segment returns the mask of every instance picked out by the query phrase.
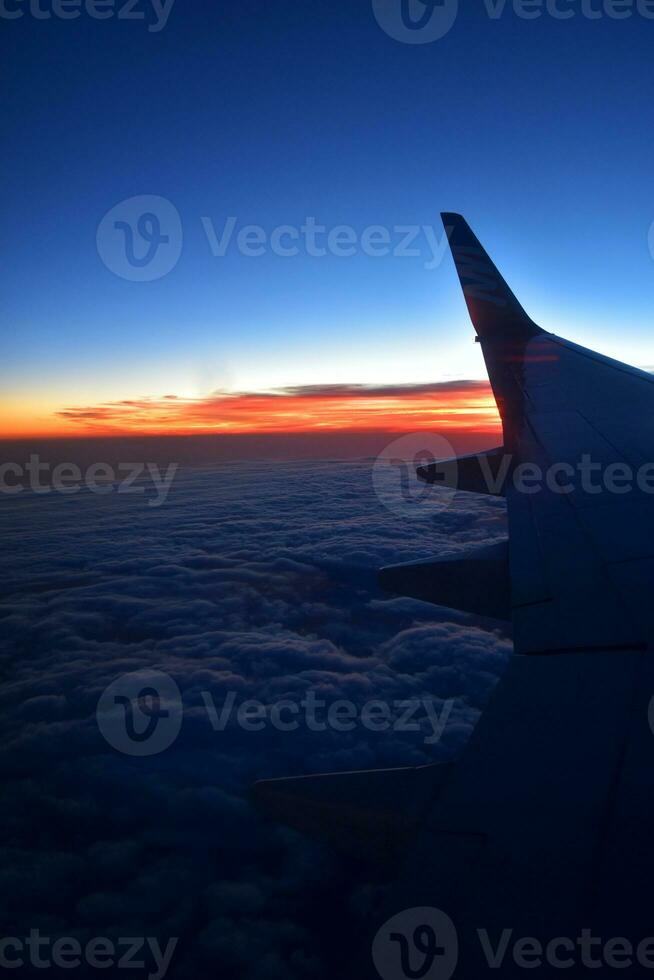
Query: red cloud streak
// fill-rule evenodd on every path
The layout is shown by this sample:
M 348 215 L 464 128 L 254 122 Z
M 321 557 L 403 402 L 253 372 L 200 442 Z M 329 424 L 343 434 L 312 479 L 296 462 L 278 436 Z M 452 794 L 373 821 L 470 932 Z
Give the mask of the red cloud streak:
M 235 393 L 217 392 L 205 398 L 191 399 L 172 396 L 102 403 L 98 405 L 68 408 L 56 413 L 69 434 L 92 435 L 158 435 L 356 432 L 383 430 L 390 432 L 417 432 L 425 429 L 485 433 L 496 432 L 499 428 L 498 414 L 488 382 L 456 381 L 426 385 L 379 386 L 332 385 L 289 388 L 259 393 Z

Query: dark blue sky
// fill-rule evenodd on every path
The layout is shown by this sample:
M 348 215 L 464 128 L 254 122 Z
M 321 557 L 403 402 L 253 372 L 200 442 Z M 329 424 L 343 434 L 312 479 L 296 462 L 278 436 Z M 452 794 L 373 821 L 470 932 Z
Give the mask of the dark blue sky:
M 641 365 L 654 365 L 654 267 L 647 237 L 654 214 L 652 122 L 654 83 L 654 20 L 583 17 L 580 0 L 568 4 L 577 14 L 569 20 L 519 18 L 510 5 L 493 21 L 482 2 L 465 6 L 447 36 L 426 45 L 400 43 L 380 29 L 369 0 L 221 4 L 176 0 L 164 29 L 153 33 L 151 0 L 137 0 L 146 20 L 36 19 L 28 11 L 2 28 L 11 45 L 7 71 L 11 98 L 3 120 L 7 144 L 2 185 L 9 243 L 2 381 L 11 413 L 42 419 L 55 407 L 146 395 L 202 395 L 217 387 L 244 389 L 328 382 L 405 382 L 483 376 L 449 256 L 429 269 L 433 255 L 422 231 L 416 241 L 420 256 L 393 256 L 398 225 L 431 226 L 440 237 L 439 209 L 463 211 L 529 310 L 544 327 Z M 183 230 L 182 252 L 169 274 L 148 282 L 129 281 L 103 264 L 95 243 L 100 220 L 119 202 L 142 194 L 164 197 L 178 210 Z M 279 224 L 300 228 L 309 215 L 328 228 L 348 224 L 358 236 L 371 224 L 389 229 L 391 255 L 357 255 L 310 257 L 300 240 L 300 255 L 246 257 L 233 242 L 224 257 L 213 256 L 201 218 L 210 218 L 219 237 L 228 216 L 262 227 L 268 236 Z M 11 10 L 26 0 L 5 0 Z

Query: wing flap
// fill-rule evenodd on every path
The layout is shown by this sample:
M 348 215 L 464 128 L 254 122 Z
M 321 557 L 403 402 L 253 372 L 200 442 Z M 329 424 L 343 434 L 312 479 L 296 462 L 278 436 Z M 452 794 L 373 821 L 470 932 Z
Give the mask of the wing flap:
M 463 491 L 501 496 L 505 493 L 504 486 L 508 470 L 505 451 L 503 446 L 481 453 L 477 453 L 441 461 L 417 468 L 417 477 L 425 483 Z
M 427 808 L 432 805 L 446 783 L 451 771 L 451 764 L 434 764 L 425 766 L 383 770 L 357 771 L 284 778 L 258 781 L 252 788 L 256 804 L 269 816 L 307 834 L 326 838 L 341 849 L 377 862 L 392 863 L 415 831 Z
M 379 572 L 379 583 L 382 588 L 394 594 L 403 595 L 481 616 L 507 621 L 511 614 L 511 603 L 508 548 L 508 541 L 503 542 L 471 551 L 461 557 L 435 559 L 386 567 Z

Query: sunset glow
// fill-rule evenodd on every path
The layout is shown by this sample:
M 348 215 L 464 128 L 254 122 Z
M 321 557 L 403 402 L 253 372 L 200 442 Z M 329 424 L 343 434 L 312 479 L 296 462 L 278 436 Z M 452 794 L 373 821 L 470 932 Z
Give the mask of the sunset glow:
M 169 395 L 160 398 L 126 399 L 91 405 L 66 406 L 50 411 L 47 417 L 16 412 L 7 419 L 3 436 L 42 435 L 164 435 L 338 432 L 361 432 L 379 430 L 402 433 L 425 430 L 491 433 L 500 428 L 497 411 L 488 383 L 479 381 L 457 381 L 429 385 L 381 386 L 332 385 L 297 387 L 266 392 L 240 393 L 216 392 L 205 398 L 187 398 Z

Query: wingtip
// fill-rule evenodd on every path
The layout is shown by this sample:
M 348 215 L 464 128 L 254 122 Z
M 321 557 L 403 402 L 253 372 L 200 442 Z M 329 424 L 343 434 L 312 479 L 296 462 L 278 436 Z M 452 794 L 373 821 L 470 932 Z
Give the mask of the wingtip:
M 441 215 L 472 322 L 479 337 L 483 338 L 512 335 L 531 336 L 542 331 L 525 312 L 513 293 L 464 217 L 456 212 L 442 212 Z
M 445 211 L 441 213 L 441 218 L 445 226 L 453 222 L 461 221 L 465 220 L 462 214 L 455 212 L 449 212 Z

